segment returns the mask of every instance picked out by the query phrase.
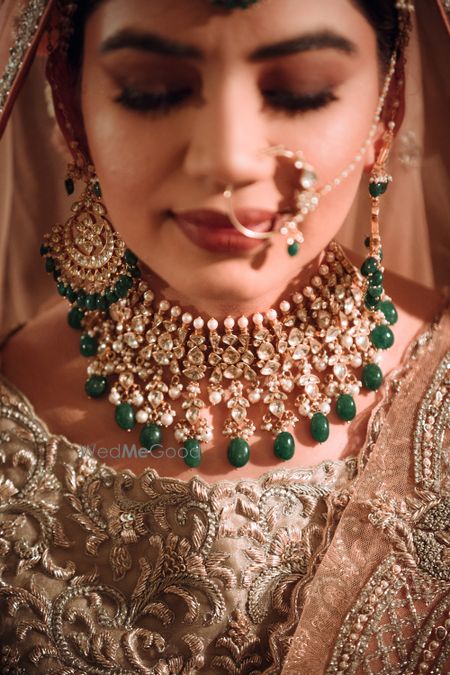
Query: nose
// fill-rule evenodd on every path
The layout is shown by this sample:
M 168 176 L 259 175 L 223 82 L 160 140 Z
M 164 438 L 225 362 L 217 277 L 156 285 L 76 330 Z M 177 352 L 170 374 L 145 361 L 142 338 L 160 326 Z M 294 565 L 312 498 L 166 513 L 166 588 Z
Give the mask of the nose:
M 261 108 L 260 98 L 249 82 L 231 73 L 221 81 L 212 83 L 210 87 L 205 88 L 204 100 L 197 109 L 193 117 L 184 164 L 185 171 L 190 177 L 209 182 L 214 188 L 222 190 L 231 183 L 235 189 L 246 186 L 273 176 L 276 161 L 265 150 L 269 145 L 267 135 L 268 131 Z

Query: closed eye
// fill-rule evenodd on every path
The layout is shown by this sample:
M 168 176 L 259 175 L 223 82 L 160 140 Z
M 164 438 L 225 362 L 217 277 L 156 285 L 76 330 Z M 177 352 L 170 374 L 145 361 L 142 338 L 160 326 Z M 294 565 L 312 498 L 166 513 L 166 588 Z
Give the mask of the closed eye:
M 192 87 L 184 87 L 176 89 L 148 91 L 144 91 L 129 87 L 124 87 L 120 94 L 113 100 L 127 109 L 142 113 L 155 113 L 159 115 L 164 115 L 188 102 L 193 94 Z M 338 99 L 330 89 L 315 93 L 301 94 L 287 90 L 263 90 L 262 95 L 266 106 L 276 111 L 284 112 L 290 115 L 300 113 L 317 110 L 327 106 Z

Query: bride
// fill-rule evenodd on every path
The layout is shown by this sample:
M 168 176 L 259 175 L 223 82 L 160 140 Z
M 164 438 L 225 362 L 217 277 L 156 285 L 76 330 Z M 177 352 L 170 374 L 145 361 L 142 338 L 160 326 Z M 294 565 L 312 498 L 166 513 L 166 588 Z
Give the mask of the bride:
M 70 201 L 66 222 L 50 227 L 40 249 L 44 269 L 54 277 L 59 302 L 4 338 L 1 353 L 0 520 L 2 665 L 6 672 L 37 673 L 344 673 L 348 672 L 443 673 L 449 664 L 448 469 L 444 457 L 448 387 L 449 314 L 441 294 L 395 275 L 395 260 L 383 259 L 379 210 L 391 182 L 388 158 L 404 113 L 405 59 L 413 9 L 410 2 L 347 0 L 118 0 L 70 2 L 36 2 L 21 10 L 6 1 L 22 34 L 33 12 L 37 30 L 25 44 L 45 43 L 56 117 L 73 159 L 64 178 Z M 366 256 L 346 251 L 334 242 L 363 181 L 368 181 Z M 20 82 L 4 78 L 0 88 L 4 124 Z M 32 54 L 24 43 L 22 60 L 4 71 L 22 70 Z

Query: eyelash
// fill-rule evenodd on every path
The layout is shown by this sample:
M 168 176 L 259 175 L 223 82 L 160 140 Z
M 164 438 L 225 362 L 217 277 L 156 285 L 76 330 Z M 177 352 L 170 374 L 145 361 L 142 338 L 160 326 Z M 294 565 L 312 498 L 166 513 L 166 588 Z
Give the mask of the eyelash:
M 151 93 L 125 87 L 114 101 L 127 109 L 141 113 L 153 113 L 159 115 L 163 115 L 180 106 L 193 92 L 189 89 L 170 90 L 166 92 Z M 323 108 L 338 99 L 331 90 L 325 90 L 314 94 L 298 95 L 289 91 L 279 91 L 267 90 L 262 92 L 270 108 L 275 111 L 283 112 L 289 115 L 299 114 Z

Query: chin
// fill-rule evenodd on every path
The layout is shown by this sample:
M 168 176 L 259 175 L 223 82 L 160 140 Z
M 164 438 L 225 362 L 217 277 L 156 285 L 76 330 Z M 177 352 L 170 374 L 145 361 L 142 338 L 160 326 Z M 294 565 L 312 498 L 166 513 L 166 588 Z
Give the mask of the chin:
M 166 281 L 173 290 L 175 297 L 181 297 L 195 305 L 206 305 L 210 303 L 217 305 L 235 305 L 235 311 L 239 311 L 239 305 L 251 303 L 260 297 L 268 293 L 275 283 L 270 283 L 270 279 L 265 275 L 266 284 L 261 285 L 261 272 L 249 269 L 248 262 L 241 264 L 229 260 L 224 263 L 201 267 L 194 277 L 186 281 L 187 276 L 177 274 Z

